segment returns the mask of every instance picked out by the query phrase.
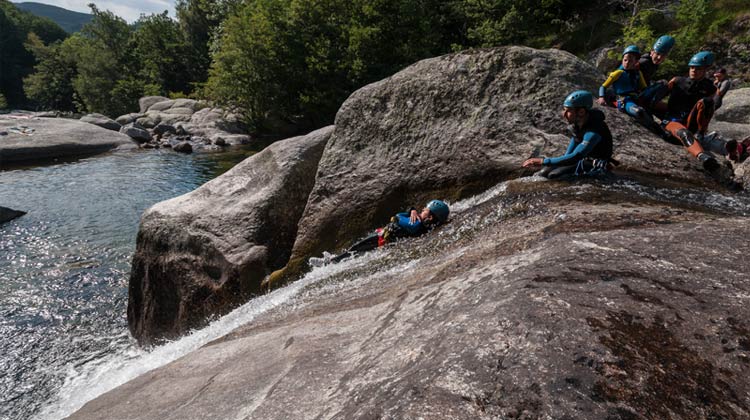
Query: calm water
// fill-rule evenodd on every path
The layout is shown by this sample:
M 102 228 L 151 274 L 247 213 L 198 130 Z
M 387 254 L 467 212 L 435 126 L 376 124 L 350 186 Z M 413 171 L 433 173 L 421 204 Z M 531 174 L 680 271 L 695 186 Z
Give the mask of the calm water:
M 245 150 L 228 153 L 185 155 L 172 152 L 151 150 L 120 152 L 55 165 L 0 171 L 0 205 L 29 212 L 24 216 L 0 227 L 0 393 L 0 420 L 34 418 L 39 409 L 57 394 L 66 376 L 79 367 L 106 355 L 133 347 L 134 343 L 127 332 L 126 314 L 128 277 L 140 216 L 145 209 L 158 202 L 193 190 L 251 154 Z

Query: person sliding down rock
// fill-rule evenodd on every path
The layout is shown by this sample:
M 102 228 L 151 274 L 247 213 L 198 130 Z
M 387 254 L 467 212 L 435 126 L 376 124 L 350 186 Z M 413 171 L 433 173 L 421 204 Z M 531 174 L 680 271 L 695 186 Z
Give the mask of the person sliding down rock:
M 563 118 L 572 125 L 573 136 L 564 155 L 552 158 L 530 158 L 523 162 L 522 166 L 528 168 L 543 166 L 539 174 L 548 178 L 554 178 L 569 174 L 582 175 L 596 175 L 606 172 L 611 164 L 616 164 L 616 160 L 612 159 L 613 147 L 612 135 L 605 121 L 605 117 L 602 111 L 593 109 L 593 96 L 589 91 L 579 90 L 568 95 L 563 102 Z
M 310 265 L 316 267 L 338 262 L 355 254 L 370 251 L 401 238 L 419 236 L 429 231 L 435 227 L 446 222 L 450 212 L 448 205 L 440 200 L 432 200 L 419 213 L 414 207 L 406 212 L 399 213 L 392 217 L 389 224 L 381 228 L 376 229 L 373 233 L 351 246 L 348 250 L 338 255 L 324 253 L 323 257 L 312 257 L 309 261 Z

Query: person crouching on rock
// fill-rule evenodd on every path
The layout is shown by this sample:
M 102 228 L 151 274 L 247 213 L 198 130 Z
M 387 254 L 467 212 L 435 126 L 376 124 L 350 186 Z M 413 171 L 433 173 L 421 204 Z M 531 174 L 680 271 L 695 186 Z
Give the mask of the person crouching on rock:
M 432 200 L 419 212 L 414 208 L 394 215 L 386 226 L 377 229 L 371 234 L 353 245 L 346 251 L 338 255 L 333 255 L 326 253 L 320 258 L 314 257 L 309 260 L 310 265 L 315 267 L 338 262 L 355 254 L 370 251 L 401 238 L 419 236 L 446 222 L 450 213 L 448 205 L 440 200 Z
M 611 133 L 605 121 L 605 116 L 603 112 L 593 108 L 593 96 L 589 91 L 579 90 L 568 95 L 563 102 L 563 118 L 572 125 L 573 134 L 565 154 L 561 156 L 552 158 L 530 158 L 523 162 L 522 166 L 526 168 L 544 167 L 538 174 L 550 178 L 554 178 L 569 174 L 582 175 L 596 175 L 607 171 L 610 163 L 616 162 L 612 159 L 613 147 L 613 142 Z

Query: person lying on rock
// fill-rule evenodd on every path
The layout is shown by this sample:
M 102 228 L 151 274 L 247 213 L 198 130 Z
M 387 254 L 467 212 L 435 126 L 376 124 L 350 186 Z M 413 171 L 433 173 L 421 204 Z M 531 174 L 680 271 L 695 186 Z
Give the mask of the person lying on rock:
M 310 265 L 315 267 L 338 262 L 359 253 L 370 251 L 401 238 L 419 236 L 446 222 L 450 213 L 448 205 L 440 200 L 432 200 L 419 212 L 414 208 L 394 215 L 386 226 L 376 229 L 373 233 L 351 246 L 344 252 L 338 255 L 324 253 L 323 257 L 314 257 L 309 260 Z
M 740 162 L 747 157 L 746 144 L 732 140 L 727 141 L 715 132 L 706 135 L 714 110 L 714 99 L 717 90 L 712 81 L 705 77 L 709 68 L 714 63 L 714 54 L 709 51 L 701 51 L 692 56 L 689 62 L 689 72 L 688 77 L 673 77 L 657 96 L 662 98 L 669 94 L 666 117 L 661 123 L 675 140 L 684 146 L 690 154 L 700 160 L 706 170 L 711 172 L 717 170 L 720 166 L 716 160 L 706 150 L 721 155 L 735 162 Z
M 599 87 L 599 97 L 596 101 L 601 105 L 615 105 L 620 111 L 625 112 L 633 117 L 646 127 L 652 129 L 655 124 L 653 118 L 644 108 L 639 105 L 639 93 L 647 87 L 645 79 L 642 73 L 638 68 L 638 61 L 641 56 L 640 50 L 634 45 L 630 45 L 623 51 L 621 64 L 616 70 L 612 72 L 604 83 Z M 607 94 L 607 90 L 611 87 L 614 89 L 614 98 Z
M 649 54 L 643 55 L 639 60 L 638 67 L 642 74 L 648 87 L 641 92 L 638 99 L 639 105 L 644 108 L 650 113 L 659 117 L 663 118 L 666 111 L 666 104 L 660 101 L 655 101 L 656 93 L 668 82 L 665 80 L 654 81 L 652 80 L 658 69 L 659 65 L 665 61 L 669 53 L 675 44 L 675 39 L 668 35 L 663 35 L 656 40 Z
M 564 99 L 562 116 L 572 126 L 573 136 L 564 155 L 552 158 L 530 158 L 523 162 L 522 166 L 527 168 L 544 167 L 538 174 L 550 178 L 554 178 L 569 174 L 582 175 L 597 175 L 607 171 L 611 163 L 616 165 L 616 161 L 612 159 L 613 147 L 612 135 L 605 121 L 605 115 L 601 110 L 593 109 L 593 96 L 589 91 L 579 90 L 571 93 Z

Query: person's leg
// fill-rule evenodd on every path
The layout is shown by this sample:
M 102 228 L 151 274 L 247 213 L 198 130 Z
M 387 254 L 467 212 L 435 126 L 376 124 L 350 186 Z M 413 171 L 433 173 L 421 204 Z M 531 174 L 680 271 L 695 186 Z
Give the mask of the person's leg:
M 674 138 L 678 139 L 691 155 L 699 159 L 705 168 L 710 171 L 715 170 L 719 165 L 714 158 L 704 151 L 701 145 L 690 131 L 682 124 L 673 120 L 666 125 L 666 129 L 671 133 Z
M 553 179 L 561 177 L 567 175 L 573 175 L 576 171 L 577 165 L 570 165 L 564 166 L 555 167 L 548 171 L 545 176 L 549 179 Z
M 378 248 L 379 244 L 379 237 L 378 233 L 373 233 L 356 243 L 349 247 L 347 251 L 332 258 L 330 262 L 338 262 L 353 255 L 352 254 L 366 252 Z
M 713 116 L 714 108 L 713 98 L 703 98 L 696 103 L 690 113 L 688 114 L 686 126 L 691 132 L 703 136 L 707 132 L 710 121 Z

